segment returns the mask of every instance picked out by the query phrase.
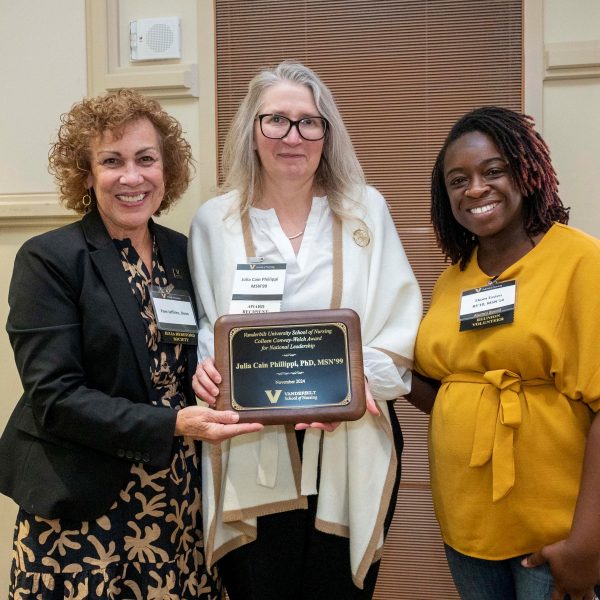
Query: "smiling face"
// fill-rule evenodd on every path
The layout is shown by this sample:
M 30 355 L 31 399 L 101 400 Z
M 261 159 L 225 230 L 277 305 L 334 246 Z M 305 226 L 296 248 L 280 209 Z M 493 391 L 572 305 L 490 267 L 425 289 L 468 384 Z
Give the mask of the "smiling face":
M 461 225 L 480 239 L 509 236 L 521 237 L 524 230 L 523 215 L 523 199 L 512 178 L 508 164 L 490 137 L 478 131 L 473 131 L 463 135 L 449 145 L 444 158 L 444 179 L 453 215 Z
M 151 217 L 160 207 L 165 191 L 162 156 L 158 134 L 151 122 L 145 118 L 126 125 L 123 131 L 123 135 L 117 139 L 111 131 L 106 131 L 91 143 L 90 153 L 91 172 L 86 183 L 95 191 L 99 213 L 111 237 L 119 239 L 135 237 L 144 233 Z
M 254 128 L 254 141 L 256 150 L 260 159 L 264 176 L 280 183 L 282 180 L 304 182 L 313 178 L 318 168 L 323 150 L 324 140 L 312 141 L 304 140 L 299 134 L 297 127 L 293 127 L 284 139 L 268 139 L 262 133 L 257 119 Z M 295 121 L 307 117 L 319 115 L 311 90 L 305 86 L 288 82 L 280 82 L 265 90 L 259 114 L 278 114 Z

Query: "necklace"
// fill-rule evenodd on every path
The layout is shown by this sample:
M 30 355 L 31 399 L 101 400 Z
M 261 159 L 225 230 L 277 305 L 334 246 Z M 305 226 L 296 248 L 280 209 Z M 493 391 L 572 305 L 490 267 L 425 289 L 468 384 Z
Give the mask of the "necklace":
M 289 239 L 287 240 L 292 240 L 297 238 L 303 235 L 305 231 L 304 228 L 303 230 L 296 234 L 291 236 L 285 236 Z

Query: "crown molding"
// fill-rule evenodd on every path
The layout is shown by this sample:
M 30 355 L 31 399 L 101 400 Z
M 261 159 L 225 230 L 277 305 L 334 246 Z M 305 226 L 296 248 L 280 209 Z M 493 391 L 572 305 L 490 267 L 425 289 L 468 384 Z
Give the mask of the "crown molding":
M 51 193 L 35 193 L 33 194 L 0 194 L 0 227 L 59 226 L 77 220 L 80 216 L 60 206 L 57 194 Z
M 545 63 L 546 69 L 545 80 L 560 79 L 584 79 L 600 77 L 600 40 L 587 40 L 589 41 L 565 42 L 547 44 L 545 50 Z

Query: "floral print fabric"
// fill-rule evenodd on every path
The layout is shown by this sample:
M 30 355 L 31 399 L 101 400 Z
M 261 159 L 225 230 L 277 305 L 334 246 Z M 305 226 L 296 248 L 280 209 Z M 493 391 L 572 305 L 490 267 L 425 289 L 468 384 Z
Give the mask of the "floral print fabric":
M 201 508 L 201 490 L 198 449 L 192 439 L 175 437 L 170 468 L 159 470 L 140 464 L 132 464 L 130 479 L 106 514 L 93 521 L 76 522 L 65 519 L 48 520 L 20 510 L 16 521 L 9 600 L 81 600 L 85 599 L 154 600 L 222 600 L 221 586 L 216 573 L 207 572 L 204 559 Z M 150 374 L 152 385 L 160 399 L 154 403 L 177 410 L 187 404 L 180 386 L 186 375 L 186 359 L 181 346 L 161 342 L 150 300 L 149 285 L 167 286 L 167 279 L 155 245 L 151 277 L 129 240 L 115 241 L 133 293 L 138 301 L 146 332 L 146 340 L 151 363 Z

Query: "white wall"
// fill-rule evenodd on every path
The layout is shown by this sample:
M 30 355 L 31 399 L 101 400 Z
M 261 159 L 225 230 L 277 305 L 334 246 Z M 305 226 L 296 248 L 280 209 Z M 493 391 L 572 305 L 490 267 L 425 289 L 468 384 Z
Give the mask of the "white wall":
M 546 50 L 546 66 L 556 67 L 547 69 L 543 89 L 544 136 L 550 147 L 553 161 L 560 183 L 560 195 L 566 205 L 571 206 L 570 224 L 580 228 L 600 238 L 600 67 L 592 65 L 599 62 L 600 54 L 600 2 L 596 0 L 578 0 L 574 2 L 563 0 L 544 0 L 544 43 Z
M 2 89 L 0 96 L 0 202 L 7 197 L 22 194 L 26 200 L 30 194 L 52 193 L 54 186 L 46 168 L 48 151 L 58 123 L 58 116 L 86 93 L 86 53 L 83 3 L 70 0 L 31 0 L 26 10 L 22 3 L 11 0 L 0 0 L 0 78 Z M 0 428 L 4 425 L 21 392 L 21 388 L 4 326 L 7 316 L 7 291 L 15 253 L 25 239 L 46 229 L 46 227 L 13 227 L 0 219 L 0 380 L 3 384 L 0 405 Z M 0 495 L 0 596 L 4 597 L 7 589 L 16 506 L 12 501 Z
M 0 98 L 0 119 L 3 142 L 0 146 L 0 194 L 13 193 L 31 193 L 53 190 L 52 181 L 46 169 L 48 149 L 57 125 L 57 117 L 86 92 L 86 63 L 85 30 L 80 27 L 83 19 L 83 4 L 65 0 L 57 0 L 50 3 L 39 0 L 30 2 L 30 11 L 35 12 L 34 20 L 19 2 L 0 0 L 0 68 L 2 87 Z M 65 22 L 74 24 L 65 31 Z

